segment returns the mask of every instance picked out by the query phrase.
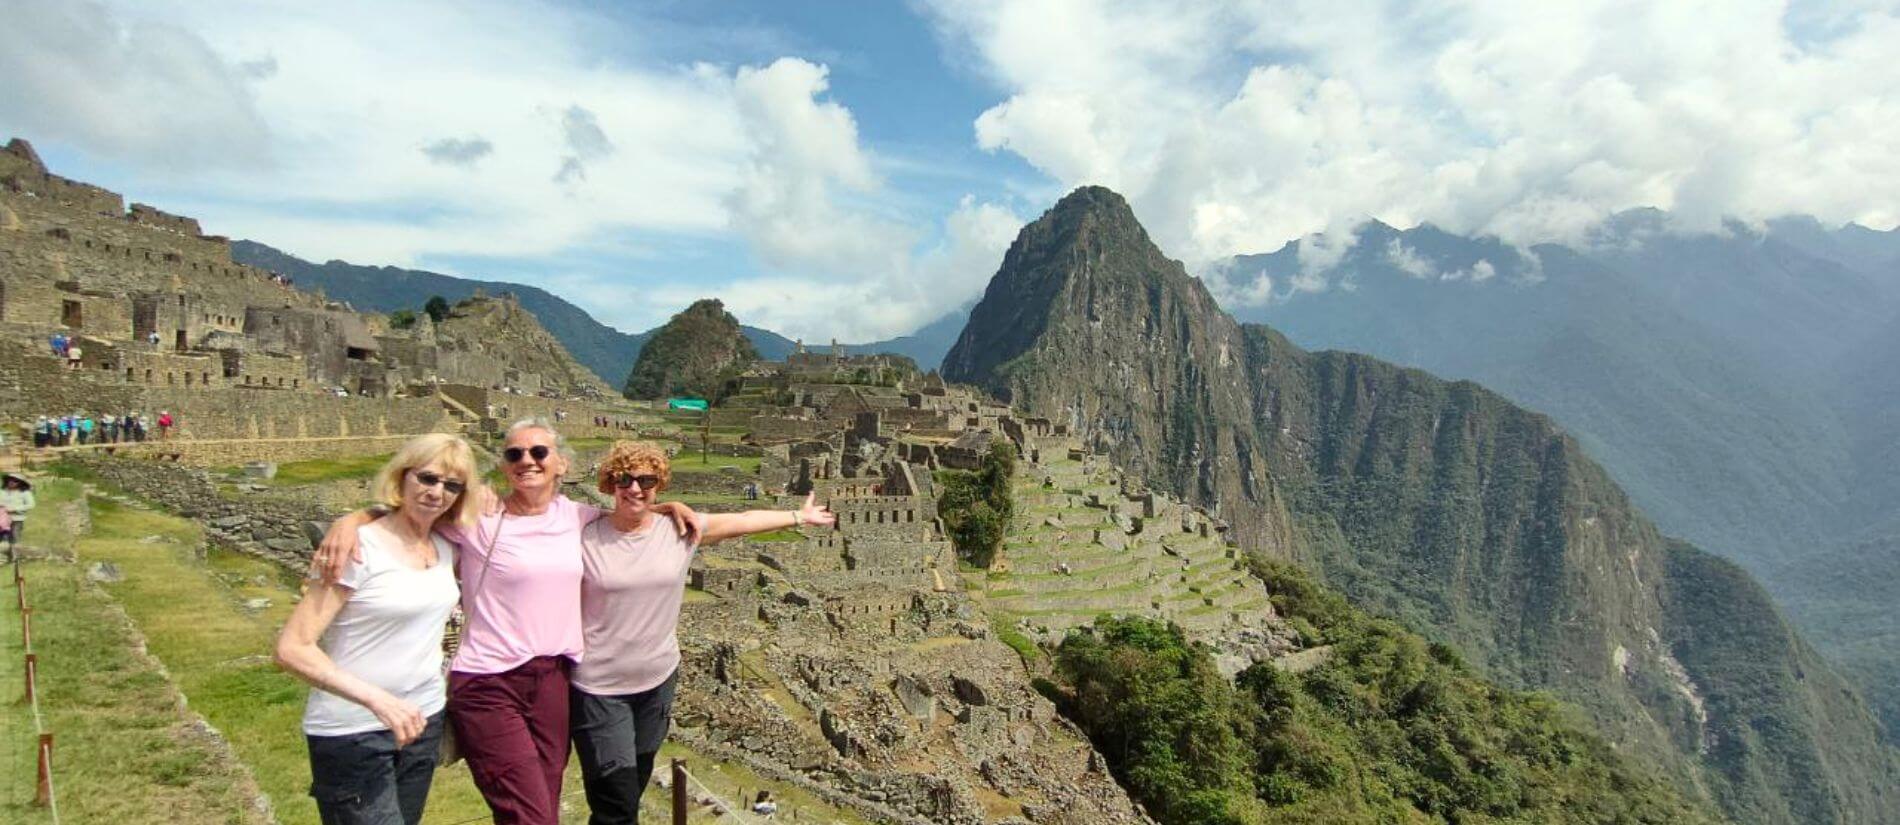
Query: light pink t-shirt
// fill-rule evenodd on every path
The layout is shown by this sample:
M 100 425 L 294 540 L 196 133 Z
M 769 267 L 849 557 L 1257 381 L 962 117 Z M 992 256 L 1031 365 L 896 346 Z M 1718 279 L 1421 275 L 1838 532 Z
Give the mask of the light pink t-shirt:
M 558 495 L 543 514 L 529 516 L 504 514 L 481 517 L 471 530 L 453 526 L 441 528 L 442 535 L 455 542 L 466 622 L 461 643 L 450 665 L 454 672 L 490 674 L 508 671 L 538 656 L 564 656 L 578 663 L 582 659 L 583 641 L 579 594 L 583 570 L 580 540 L 581 529 L 601 514 L 600 509 Z M 491 539 L 494 543 L 491 560 L 488 556 Z
M 581 547 L 585 570 L 581 590 L 581 606 L 588 656 L 573 672 L 569 681 L 574 688 L 593 695 L 626 695 L 658 688 L 679 665 L 681 658 L 676 633 L 686 579 L 696 545 L 680 536 L 669 519 L 656 517 L 641 529 L 623 534 L 605 517 L 583 529 Z M 702 517 L 699 534 L 705 529 Z

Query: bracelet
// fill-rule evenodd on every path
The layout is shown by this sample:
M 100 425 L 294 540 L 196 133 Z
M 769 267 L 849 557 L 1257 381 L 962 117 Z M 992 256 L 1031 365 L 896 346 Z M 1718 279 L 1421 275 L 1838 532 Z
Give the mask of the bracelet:
M 798 510 L 794 510 L 792 514 L 794 519 L 794 528 L 802 527 L 803 523 L 802 515 L 802 511 Z

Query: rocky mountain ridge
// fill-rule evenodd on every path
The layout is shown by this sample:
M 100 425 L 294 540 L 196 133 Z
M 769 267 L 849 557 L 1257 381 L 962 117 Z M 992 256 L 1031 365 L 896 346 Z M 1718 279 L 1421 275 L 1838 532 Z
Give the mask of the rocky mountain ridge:
M 1766 594 L 1740 570 L 1659 533 L 1577 443 L 1553 423 L 1469 382 L 1448 382 L 1355 354 L 1304 352 L 1268 327 L 1238 324 L 1182 266 L 1160 254 L 1118 194 L 1091 186 L 1067 197 L 1019 235 L 944 365 L 945 378 L 978 384 L 1034 413 L 1062 422 L 1130 468 L 1233 521 L 1250 550 L 1306 562 L 1358 603 L 1455 645 L 1485 672 L 1506 683 L 1551 690 L 1584 706 L 1611 741 L 1669 765 L 1679 784 L 1715 801 L 1740 822 L 1876 822 L 1900 800 L 1894 754 L 1879 741 L 1879 727 L 1849 688 L 1786 626 Z

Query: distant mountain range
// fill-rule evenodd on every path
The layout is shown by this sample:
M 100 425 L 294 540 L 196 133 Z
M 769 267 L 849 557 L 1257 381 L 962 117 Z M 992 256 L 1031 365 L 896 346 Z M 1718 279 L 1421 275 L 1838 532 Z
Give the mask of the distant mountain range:
M 1900 803 L 1900 763 L 1875 718 L 1845 681 L 1790 628 L 1761 586 L 1743 568 L 1660 532 L 1578 442 L 1550 420 L 1471 382 L 1450 380 L 1355 353 L 1304 350 L 1267 325 L 1239 323 L 1218 306 L 1208 288 L 1157 249 L 1119 194 L 1088 186 L 1064 198 L 1019 235 L 942 367 L 945 379 L 983 386 L 1028 412 L 1062 422 L 1137 476 L 1213 509 L 1234 524 L 1229 534 L 1250 552 L 1303 562 L 1362 607 L 1420 629 L 1499 682 L 1546 690 L 1584 707 L 1620 751 L 1655 760 L 1684 788 L 1719 805 L 1738 823 L 1885 822 Z M 1374 255 L 1395 261 L 1345 294 L 1380 293 L 1388 279 L 1402 289 L 1361 320 L 1342 313 L 1336 322 L 1436 353 L 1465 338 L 1526 345 L 1525 352 L 1471 352 L 1462 365 L 1525 364 L 1547 392 L 1574 379 L 1597 404 L 1635 404 L 1640 429 L 1653 416 L 1714 414 L 1645 395 L 1693 389 L 1695 376 L 1741 359 L 1694 330 L 1688 312 L 1665 312 L 1629 279 L 1599 289 L 1617 270 L 1588 257 L 1540 247 L 1542 285 L 1522 284 L 1531 261 L 1493 243 L 1369 226 L 1340 266 L 1373 266 Z M 1466 290 L 1462 302 L 1420 293 L 1412 280 L 1462 271 L 1465 287 L 1476 273 L 1514 304 L 1487 307 Z M 1782 301 L 1810 292 L 1850 292 L 1861 280 L 1831 269 L 1789 280 Z M 1708 425 L 1751 427 L 1740 437 L 1776 439 L 1775 423 L 1737 412 Z M 1565 289 L 1593 304 L 1547 306 L 1535 289 Z M 1803 484 L 1824 484 L 1822 468 L 1808 466 Z M 1771 385 L 1754 388 L 1773 400 L 1792 395 Z M 1367 695 L 1350 701 L 1415 701 Z
M 440 295 L 452 303 L 482 290 L 490 294 L 510 291 L 577 359 L 612 387 L 622 387 L 644 344 L 655 330 L 627 333 L 601 323 L 579 307 L 541 288 L 515 283 L 470 279 L 419 270 L 353 264 L 337 260 L 317 265 L 252 240 L 233 242 L 233 260 L 291 276 L 299 288 L 321 290 L 331 299 L 348 302 L 361 311 L 390 312 L 405 309 L 419 310 L 430 297 Z M 962 325 L 963 314 L 954 312 L 906 337 L 848 346 L 850 352 L 890 352 L 908 356 L 929 368 L 939 363 Z M 742 329 L 761 357 L 779 361 L 794 350 L 795 341 L 769 330 L 743 325 Z
M 1527 250 L 1423 226 L 1402 231 L 1377 222 L 1364 224 L 1336 260 L 1318 269 L 1303 261 L 1301 244 L 1224 262 L 1208 278 L 1243 281 L 1264 274 L 1276 284 L 1273 302 L 1234 310 L 1239 319 L 1269 323 L 1305 348 L 1360 351 L 1449 377 L 1472 379 L 1560 421 L 1666 531 L 1739 561 L 1756 574 L 1824 651 L 1838 658 L 1864 688 L 1891 731 L 1900 731 L 1900 580 L 1878 571 L 1900 570 L 1900 313 L 1900 232 L 1824 226 L 1807 217 L 1712 233 L 1676 232 L 1665 212 L 1637 210 L 1616 215 L 1579 246 L 1540 245 Z M 1288 289 L 1295 279 L 1328 285 L 1318 292 Z

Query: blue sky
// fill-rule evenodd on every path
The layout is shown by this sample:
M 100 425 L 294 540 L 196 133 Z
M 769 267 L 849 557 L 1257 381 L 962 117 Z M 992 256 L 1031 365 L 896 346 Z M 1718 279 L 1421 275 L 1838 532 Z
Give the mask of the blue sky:
M 1685 230 L 1796 213 L 1888 229 L 1900 213 L 1900 4 L 1892 0 L 1558 0 L 1535 4 L 1497 0 L 1235 0 L 910 0 L 906 2 L 533 2 L 457 0 L 213 3 L 200 0 L 11 0 L 0 37 L 0 132 L 30 138 L 58 171 L 203 220 L 208 231 L 262 241 L 306 258 L 408 266 L 547 286 L 624 330 L 650 328 L 697 297 L 719 296 L 745 321 L 811 339 L 867 340 L 905 333 L 978 296 L 1016 231 L 1071 187 L 1094 183 L 1122 191 L 1164 251 L 1205 273 L 1222 301 L 1244 305 L 1303 287 L 1213 265 L 1298 238 L 1315 268 L 1366 218 L 1496 235 L 1511 244 L 1579 240 L 1608 213 L 1639 206 L 1666 208 Z

